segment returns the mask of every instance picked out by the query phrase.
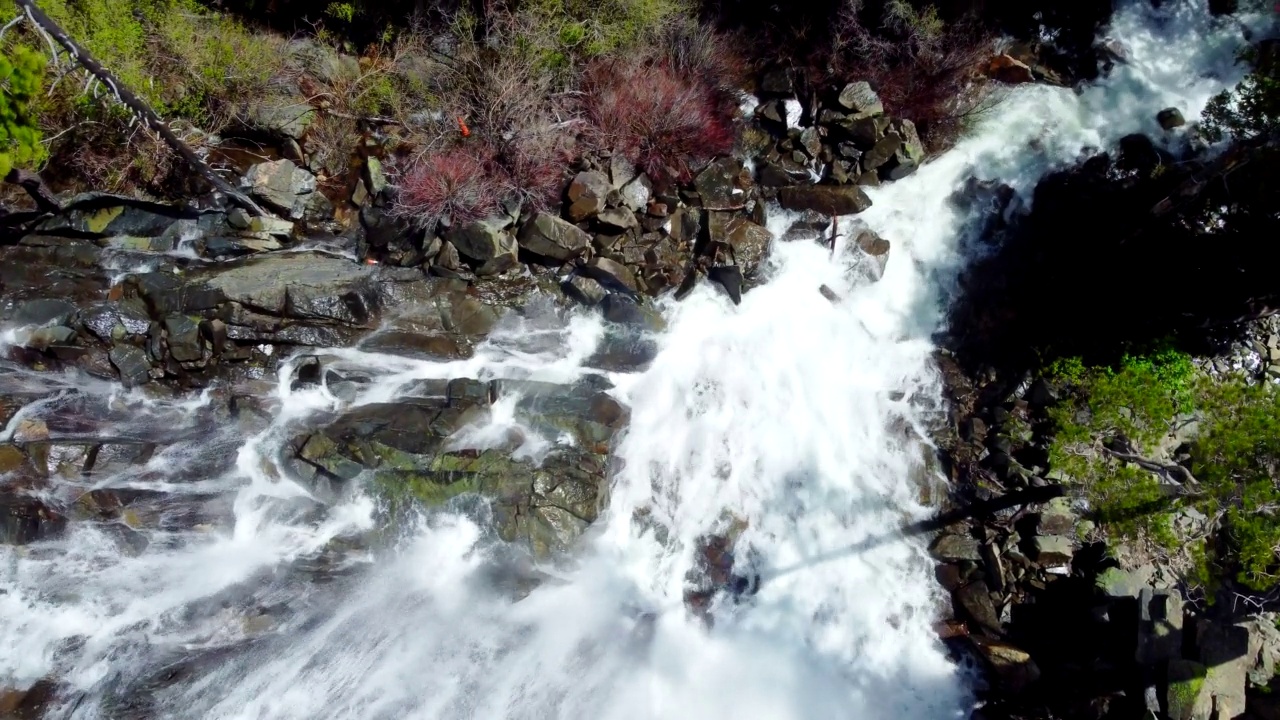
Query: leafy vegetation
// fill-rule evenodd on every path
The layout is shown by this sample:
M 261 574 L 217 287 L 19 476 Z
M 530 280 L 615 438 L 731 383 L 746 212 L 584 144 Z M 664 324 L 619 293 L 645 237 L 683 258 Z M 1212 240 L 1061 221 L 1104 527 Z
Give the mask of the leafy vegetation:
M 1241 55 L 1241 61 L 1252 65 L 1252 71 L 1233 89 L 1224 91 L 1212 99 L 1205 109 L 1201 132 L 1214 142 L 1225 138 L 1248 139 L 1275 135 L 1280 128 L 1280 51 L 1272 44 L 1248 47 Z
M 1114 366 L 1086 366 L 1078 357 L 1054 362 L 1045 377 L 1070 391 L 1068 398 L 1048 411 L 1056 430 L 1049 451 L 1051 467 L 1082 485 L 1102 524 L 1118 536 L 1145 539 L 1171 551 L 1187 548 L 1191 580 L 1206 586 L 1226 576 L 1248 589 L 1263 592 L 1280 582 L 1280 490 L 1273 479 L 1280 470 L 1280 392 L 1274 384 L 1249 382 L 1242 378 L 1216 379 L 1199 373 L 1186 355 L 1168 348 L 1143 355 L 1127 355 Z M 1167 439 L 1177 420 L 1194 417 L 1198 428 L 1190 436 L 1182 462 L 1193 479 L 1162 479 L 1152 466 L 1172 467 Z M 1170 520 L 1182 508 L 1193 508 L 1208 518 L 1208 536 L 1188 538 L 1175 532 Z
M 0 55 L 0 178 L 5 177 L 12 168 L 36 165 L 42 158 L 44 153 L 34 111 L 34 104 L 38 98 L 45 64 L 44 56 L 25 48 L 17 48 L 12 54 Z

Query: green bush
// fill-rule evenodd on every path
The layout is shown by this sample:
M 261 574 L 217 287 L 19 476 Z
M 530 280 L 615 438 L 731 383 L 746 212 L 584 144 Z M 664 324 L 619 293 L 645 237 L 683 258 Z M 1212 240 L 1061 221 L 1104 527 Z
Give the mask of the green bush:
M 1090 367 L 1076 357 L 1055 361 L 1045 372 L 1046 378 L 1069 391 L 1065 399 L 1049 410 L 1054 435 L 1049 448 L 1050 466 L 1083 488 L 1101 524 L 1117 537 L 1144 539 L 1170 550 L 1186 547 L 1192 565 L 1189 580 L 1204 587 L 1228 576 L 1249 590 L 1264 591 L 1280 582 L 1280 514 L 1280 492 L 1274 479 L 1280 471 L 1280 390 L 1270 382 L 1253 383 L 1241 378 L 1216 379 L 1197 373 L 1188 356 L 1169 349 L 1142 355 L 1127 355 L 1115 366 Z M 1153 473 L 1133 463 L 1123 462 L 1101 448 L 1102 443 L 1125 437 L 1139 455 L 1151 457 L 1172 426 L 1174 417 L 1190 413 L 1198 417 L 1198 428 L 1190 445 L 1190 467 L 1195 483 L 1177 489 L 1162 485 Z M 1210 520 L 1209 539 L 1178 537 L 1170 523 L 1174 512 L 1181 508 L 1195 508 Z
M 40 141 L 41 135 L 36 125 L 34 105 L 39 96 L 45 64 L 44 56 L 34 51 L 20 47 L 11 52 L 0 56 L 0 160 L 0 178 L 5 177 L 13 167 L 31 166 L 40 162 L 44 154 L 44 148 Z
M 1216 141 L 1226 138 L 1250 138 L 1276 134 L 1280 126 L 1280 52 L 1273 47 L 1263 50 L 1252 46 L 1242 53 L 1241 60 L 1253 66 L 1251 71 L 1234 89 L 1224 91 L 1212 99 L 1205 109 L 1201 132 L 1211 140 Z

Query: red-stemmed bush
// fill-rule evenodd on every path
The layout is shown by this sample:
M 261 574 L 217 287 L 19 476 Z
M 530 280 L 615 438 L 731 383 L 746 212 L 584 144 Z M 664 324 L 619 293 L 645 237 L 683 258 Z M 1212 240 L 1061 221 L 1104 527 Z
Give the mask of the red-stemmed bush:
M 420 227 L 432 230 L 444 219 L 456 225 L 486 217 L 498 211 L 501 200 L 512 192 L 510 179 L 493 161 L 493 152 L 483 145 L 477 144 L 470 146 L 458 146 L 427 152 L 413 159 L 402 161 L 406 166 L 396 175 L 396 197 L 392 207 L 392 213 Z
M 734 142 L 733 116 L 726 112 L 717 89 L 702 79 L 677 71 L 669 60 L 628 60 L 595 62 L 587 68 L 583 80 L 584 110 L 587 122 L 586 137 L 594 149 L 620 153 L 642 169 L 658 184 L 688 180 L 696 168 L 717 156 L 730 153 Z

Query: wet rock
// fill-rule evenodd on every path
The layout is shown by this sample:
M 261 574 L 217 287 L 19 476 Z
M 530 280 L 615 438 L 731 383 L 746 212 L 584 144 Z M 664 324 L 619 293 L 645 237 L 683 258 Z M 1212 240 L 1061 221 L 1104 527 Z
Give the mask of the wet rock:
M 112 348 L 109 353 L 110 362 L 116 369 L 119 374 L 121 382 L 127 387 L 136 387 L 149 382 L 151 366 L 146 354 L 143 350 L 135 346 L 121 344 Z
M 585 361 L 586 366 L 612 372 L 639 372 L 645 370 L 656 356 L 658 351 L 657 342 L 630 328 L 623 330 L 611 329 L 600 342 L 592 356 Z
M 884 106 L 878 96 L 867 82 L 860 81 L 846 85 L 841 91 L 837 99 L 840 105 L 852 112 L 851 119 L 858 119 L 884 114 Z
M 843 126 L 845 132 L 858 150 L 865 152 L 871 150 L 884 136 L 890 125 L 890 118 L 883 116 L 877 116 L 849 122 Z
M 741 301 L 743 282 L 743 275 L 741 269 L 736 265 L 723 265 L 710 267 L 707 272 L 708 279 L 718 284 L 723 288 L 735 305 L 739 305 Z
M 1041 672 L 1029 653 L 1011 644 L 974 636 L 971 640 L 985 662 L 990 673 L 1005 691 L 1016 694 L 1023 692 L 1040 678 Z
M 601 283 L 590 277 L 575 273 L 560 284 L 562 289 L 569 297 L 585 305 L 593 306 L 601 302 L 608 292 Z
M 54 326 L 67 325 L 76 312 L 76 305 L 60 299 L 34 299 L 19 304 L 9 320 L 13 324 L 19 326 L 49 327 Z
M 40 351 L 45 351 L 55 347 L 72 344 L 77 335 L 74 329 L 63 326 L 42 327 L 31 332 L 22 342 L 25 347 Z
M 65 530 L 67 522 L 65 517 L 38 499 L 6 490 L 0 490 L 0 543 L 10 545 L 25 545 L 42 540 L 59 537 Z
M 569 261 L 579 256 L 590 246 L 591 236 L 573 224 L 544 212 L 535 215 L 522 227 L 518 237 L 519 246 L 534 254 L 561 262 Z
M 612 188 L 609 180 L 604 174 L 594 171 L 582 171 L 574 178 L 569 187 L 567 195 L 570 205 L 567 213 L 571 222 L 580 222 L 594 216 L 605 208 L 606 200 Z
M 369 322 L 378 308 L 378 294 L 373 272 L 370 268 L 322 253 L 291 253 L 284 255 L 268 255 L 257 257 L 230 267 L 219 267 L 204 277 L 206 285 L 229 300 L 272 316 L 340 323 L 359 326 Z
M 967 560 L 976 562 L 981 560 L 981 556 L 978 542 L 975 538 L 965 535 L 944 534 L 938 537 L 930 551 L 935 558 L 942 561 L 954 561 Z
M 859 255 L 860 260 L 859 264 L 870 279 L 877 281 L 882 278 L 888 262 L 890 247 L 890 243 L 869 229 L 863 229 L 858 232 L 854 238 L 852 246 Z
M 64 212 L 41 223 L 38 227 L 39 232 L 54 235 L 92 236 L 97 237 L 120 236 L 153 237 L 161 235 L 180 219 L 193 217 L 194 213 L 188 209 L 169 206 L 111 194 L 91 192 L 78 195 L 68 201 Z
M 1058 536 L 1038 536 L 1033 539 L 1033 549 L 1036 561 L 1043 565 L 1064 565 L 1070 563 L 1074 554 L 1073 541 L 1069 538 Z
M 605 296 L 600 303 L 600 309 L 606 320 L 614 323 L 639 327 L 651 327 L 652 321 L 649 313 L 632 296 L 616 293 L 610 293 Z
M 923 144 L 919 137 L 916 127 L 910 120 L 902 119 L 895 119 L 891 125 L 890 135 L 897 137 L 900 142 L 889 163 L 882 171 L 887 180 L 897 181 L 913 173 L 924 160 L 925 153 Z
M 813 127 L 808 127 L 803 130 L 800 135 L 799 141 L 805 152 L 810 158 L 817 159 L 821 153 L 823 147 L 821 137 L 817 128 Z
M 862 166 L 864 170 L 869 171 L 877 170 L 891 160 L 899 150 L 902 144 L 901 138 L 895 134 L 887 134 L 876 142 L 874 146 L 865 152 L 862 158 Z
M 825 242 L 828 231 L 831 225 L 831 218 L 815 211 L 806 211 L 801 217 L 792 223 L 782 235 L 781 240 L 786 242 L 805 241 L 814 241 Z
M 695 184 L 704 209 L 712 211 L 738 210 L 744 208 L 749 197 L 750 177 L 739 160 L 732 158 L 721 158 L 708 165 L 695 179 Z
M 862 212 L 871 206 L 871 200 L 858 186 L 846 185 L 839 186 L 817 185 L 811 186 L 782 188 L 779 192 L 779 201 L 783 208 L 795 211 L 813 210 L 828 216 L 850 215 Z
M 261 239 L 225 237 L 210 237 L 203 240 L 204 249 L 202 253 L 205 257 L 216 259 L 226 259 L 243 257 L 257 253 L 281 249 L 283 246 L 278 240 L 272 239 L 261 240 Z
M 317 182 L 315 176 L 286 158 L 275 161 L 256 164 L 247 171 L 241 184 L 255 197 L 271 208 L 295 220 L 301 219 L 306 212 L 311 194 L 317 190 Z
M 785 187 L 804 183 L 810 180 L 810 174 L 808 170 L 803 168 L 791 168 L 779 163 L 772 162 L 768 160 L 762 160 L 757 163 L 757 180 L 762 187 Z
M 518 243 L 503 227 L 503 221 L 498 219 L 489 219 L 470 223 L 450 232 L 448 238 L 461 255 L 477 264 L 476 273 L 481 276 L 500 274 L 518 265 Z
M 991 598 L 988 585 L 983 580 L 976 580 L 963 586 L 954 593 L 955 604 L 964 610 L 968 617 L 984 629 L 997 634 L 1001 633 L 1001 623 Z
M 1159 111 L 1156 118 L 1161 127 L 1167 131 L 1183 126 L 1186 122 L 1182 114 L 1178 108 L 1174 107 L 1170 107 Z
M 741 267 L 744 275 L 751 277 L 755 275 L 766 257 L 773 236 L 766 228 L 740 216 L 736 216 L 728 224 L 726 241 L 732 250 L 732 255 L 737 265 Z
M 596 280 L 607 288 L 611 287 L 634 293 L 638 292 L 638 286 L 633 273 L 624 265 L 608 258 L 597 256 L 589 261 L 580 269 L 585 275 Z
M 167 336 L 170 355 L 180 362 L 194 362 L 202 359 L 204 347 L 197 323 L 187 316 L 181 315 L 172 315 L 164 319 L 164 325 Z

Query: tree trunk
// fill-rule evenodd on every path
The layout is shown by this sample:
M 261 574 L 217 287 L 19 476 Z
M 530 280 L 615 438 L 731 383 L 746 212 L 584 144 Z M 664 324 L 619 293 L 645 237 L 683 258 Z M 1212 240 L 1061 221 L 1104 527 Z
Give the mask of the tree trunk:
M 250 212 L 258 216 L 267 216 L 267 212 L 246 195 L 232 186 L 199 157 L 188 145 L 178 138 L 146 102 L 125 86 L 85 50 L 69 37 L 67 33 L 30 0 L 15 0 L 16 4 L 25 12 L 29 19 L 64 48 L 75 62 L 110 89 L 115 98 L 124 105 L 149 129 L 153 131 L 194 170 L 211 184 L 215 190 Z

